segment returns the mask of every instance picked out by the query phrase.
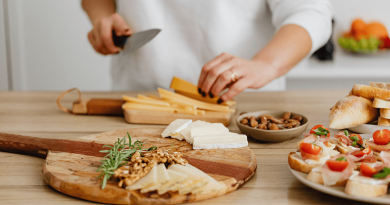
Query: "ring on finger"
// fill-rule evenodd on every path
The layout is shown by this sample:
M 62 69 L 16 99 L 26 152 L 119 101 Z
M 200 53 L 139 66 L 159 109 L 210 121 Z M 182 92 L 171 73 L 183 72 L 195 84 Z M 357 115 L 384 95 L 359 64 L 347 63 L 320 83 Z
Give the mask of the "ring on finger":
M 233 83 L 237 81 L 237 73 L 235 72 L 233 72 L 231 76 L 231 80 Z

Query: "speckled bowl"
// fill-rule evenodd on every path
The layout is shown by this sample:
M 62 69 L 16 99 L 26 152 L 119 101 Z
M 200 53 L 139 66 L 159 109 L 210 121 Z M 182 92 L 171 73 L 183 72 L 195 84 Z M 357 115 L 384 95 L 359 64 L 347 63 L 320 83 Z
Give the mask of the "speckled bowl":
M 276 118 L 282 118 L 285 111 L 257 111 L 255 112 L 251 112 L 243 114 L 237 117 L 236 121 L 237 125 L 241 131 L 243 133 L 257 140 L 268 142 L 280 142 L 292 139 L 292 138 L 300 136 L 307 128 L 308 124 L 308 118 L 303 115 L 296 113 L 292 112 L 291 118 L 297 115 L 301 115 L 303 119 L 302 124 L 298 127 L 289 129 L 281 130 L 265 130 L 254 128 L 241 124 L 240 122 L 243 118 L 252 116 L 257 117 L 264 114 L 270 115 Z

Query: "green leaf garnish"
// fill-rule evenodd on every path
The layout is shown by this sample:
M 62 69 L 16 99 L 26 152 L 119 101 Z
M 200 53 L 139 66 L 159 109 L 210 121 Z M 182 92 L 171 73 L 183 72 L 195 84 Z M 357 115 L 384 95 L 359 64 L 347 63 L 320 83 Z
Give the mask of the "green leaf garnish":
M 315 134 L 318 135 L 325 135 L 329 134 L 329 131 L 326 129 L 322 127 L 318 127 L 315 131 L 314 129 Z
M 103 176 L 102 189 L 104 189 L 107 183 L 107 182 L 114 173 L 117 168 L 124 165 L 129 159 L 132 155 L 134 153 L 137 151 L 141 154 L 143 143 L 137 140 L 134 144 L 131 144 L 131 137 L 129 133 L 121 140 L 118 138 L 117 142 L 115 142 L 113 146 L 108 145 L 104 145 L 103 148 L 106 147 L 110 148 L 110 150 L 102 150 L 98 152 L 105 153 L 109 153 L 101 159 L 102 164 L 97 171 L 103 171 L 99 176 L 99 178 Z M 148 149 L 153 149 L 153 150 L 158 148 L 154 146 Z M 126 143 L 126 139 L 128 139 L 129 143 Z
M 361 140 L 355 135 L 349 137 L 352 141 L 352 145 L 354 148 L 357 144 L 360 148 L 361 147 L 363 146 L 359 143 L 357 143 Z
M 385 168 L 378 172 L 377 174 L 373 175 L 373 178 L 383 178 L 387 177 L 390 173 L 390 169 L 387 167 L 385 167 Z
M 346 161 L 348 160 L 344 157 L 339 157 L 341 158 L 337 158 L 336 161 Z
M 349 134 L 347 130 L 346 130 L 344 130 L 345 137 L 346 135 L 348 138 Z

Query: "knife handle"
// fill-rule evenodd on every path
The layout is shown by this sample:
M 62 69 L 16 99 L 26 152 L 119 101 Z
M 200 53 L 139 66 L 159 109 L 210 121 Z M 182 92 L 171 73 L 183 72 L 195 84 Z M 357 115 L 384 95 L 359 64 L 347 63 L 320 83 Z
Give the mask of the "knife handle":
M 112 30 L 112 34 L 114 45 L 118 47 L 123 49 L 126 42 L 129 36 L 117 36 L 114 30 Z
M 124 100 L 120 99 L 103 99 L 91 98 L 93 99 L 85 100 L 78 100 L 73 103 L 73 113 L 76 114 L 98 115 L 115 115 L 119 116 L 123 115 L 123 111 L 122 106 L 125 102 Z

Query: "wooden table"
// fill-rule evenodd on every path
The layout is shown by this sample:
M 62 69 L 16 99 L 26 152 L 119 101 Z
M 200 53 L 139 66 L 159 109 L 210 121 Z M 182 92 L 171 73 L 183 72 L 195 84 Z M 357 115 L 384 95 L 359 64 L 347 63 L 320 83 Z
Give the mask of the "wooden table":
M 122 117 L 93 116 L 76 116 L 62 112 L 56 105 L 56 99 L 61 92 L 0 92 L 0 132 L 39 137 L 71 139 L 82 136 L 118 129 L 144 126 L 148 125 L 127 124 Z M 296 150 L 296 144 L 302 137 L 279 143 L 264 143 L 249 138 L 249 146 L 255 154 L 258 162 L 257 172 L 250 181 L 237 191 L 221 197 L 193 204 L 297 204 L 358 204 L 358 203 L 330 196 L 314 190 L 304 185 L 294 178 L 288 169 L 287 158 L 288 153 Z M 43 179 L 41 168 L 44 160 L 39 158 L 0 152 L 0 204 L 93 204 L 93 203 L 70 197 L 54 190 L 47 186 Z M 309 129 L 316 124 L 328 125 L 329 110 L 339 99 L 348 94 L 348 91 L 291 91 L 287 92 L 252 92 L 240 94 L 236 99 L 238 103 L 236 117 L 239 113 L 262 110 L 283 110 L 301 113 L 309 118 Z M 83 93 L 83 97 L 110 98 L 120 98 L 122 94 L 134 96 L 139 93 L 133 92 L 92 92 Z M 70 108 L 71 102 L 77 98 L 76 94 L 70 94 L 63 99 L 62 103 Z M 229 129 L 233 132 L 239 132 L 233 118 Z

